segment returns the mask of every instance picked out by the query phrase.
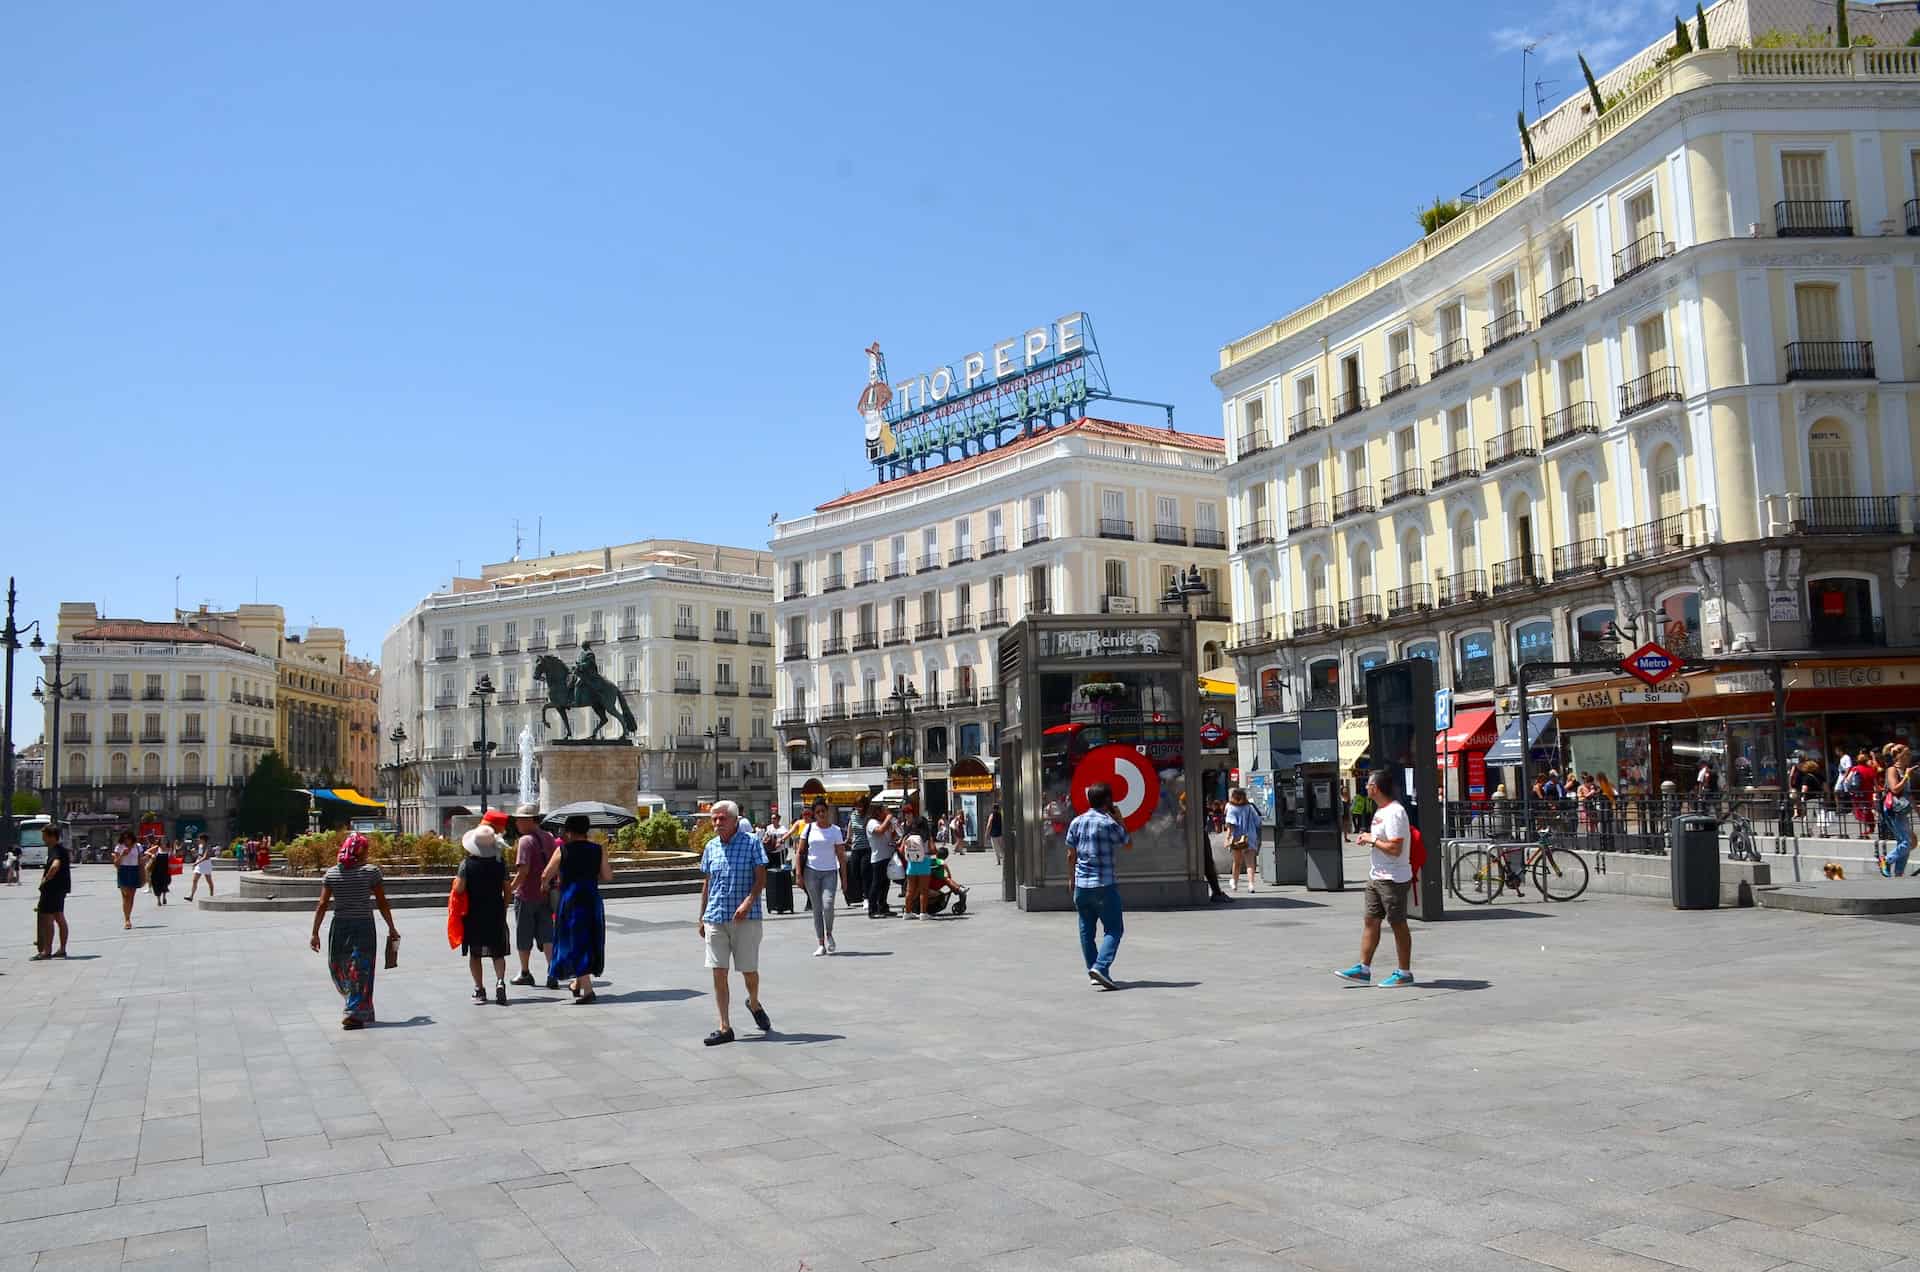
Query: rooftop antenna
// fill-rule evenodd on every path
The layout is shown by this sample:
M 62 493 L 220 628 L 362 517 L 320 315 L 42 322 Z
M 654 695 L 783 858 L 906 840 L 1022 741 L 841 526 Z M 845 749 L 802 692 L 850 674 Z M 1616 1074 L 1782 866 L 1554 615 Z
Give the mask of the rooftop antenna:
M 543 546 L 543 528 L 544 520 L 543 515 L 537 517 L 536 540 L 536 557 L 544 555 Z
M 523 543 L 519 519 L 515 518 L 513 523 L 514 529 L 514 545 L 513 560 L 519 561 Z
M 1520 97 L 1519 104 L 1520 110 L 1524 115 L 1527 83 L 1527 72 L 1529 59 L 1534 53 L 1537 47 L 1537 42 L 1529 42 L 1522 47 L 1522 72 L 1520 82 Z
M 1536 77 L 1534 84 L 1536 104 L 1536 118 L 1545 113 L 1545 106 L 1548 98 L 1549 90 L 1557 86 L 1557 80 Z

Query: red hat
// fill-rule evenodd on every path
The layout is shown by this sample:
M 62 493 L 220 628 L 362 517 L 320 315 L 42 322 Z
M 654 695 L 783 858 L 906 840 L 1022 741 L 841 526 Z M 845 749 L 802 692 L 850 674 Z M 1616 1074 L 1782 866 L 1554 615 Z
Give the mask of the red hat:
M 503 810 L 490 809 L 482 816 L 482 822 L 493 829 L 498 833 L 505 833 L 510 827 L 510 815 Z

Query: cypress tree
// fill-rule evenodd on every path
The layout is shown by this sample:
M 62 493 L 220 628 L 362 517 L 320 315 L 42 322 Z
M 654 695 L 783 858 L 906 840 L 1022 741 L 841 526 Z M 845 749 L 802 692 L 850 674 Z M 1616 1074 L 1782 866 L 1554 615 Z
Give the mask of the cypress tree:
M 1579 53 L 1577 58 L 1587 87 L 1589 91 L 1592 104 L 1596 117 L 1604 112 L 1605 105 L 1596 81 L 1583 53 Z
M 1851 42 L 1847 22 L 1847 0 L 1836 0 L 1835 46 L 1844 49 L 1850 47 Z
M 1695 45 L 1697 49 L 1704 50 L 1709 47 L 1706 19 L 1701 5 L 1696 3 Z
M 1676 40 L 1672 51 L 1679 56 L 1693 52 L 1693 45 L 1683 22 L 1677 15 L 1674 20 Z
M 1524 111 L 1518 111 L 1517 116 L 1517 123 L 1526 163 L 1530 166 L 1537 162 L 1529 131 L 1524 118 Z

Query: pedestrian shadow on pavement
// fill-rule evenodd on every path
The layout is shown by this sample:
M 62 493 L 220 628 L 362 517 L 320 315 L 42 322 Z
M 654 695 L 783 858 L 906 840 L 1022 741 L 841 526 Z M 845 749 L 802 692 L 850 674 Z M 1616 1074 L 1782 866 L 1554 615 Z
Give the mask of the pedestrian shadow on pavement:
M 1470 920 L 1542 919 L 1555 917 L 1547 911 L 1531 909 L 1498 909 L 1483 906 L 1467 908 L 1448 908 L 1444 921 L 1449 923 L 1459 920 Z
M 1173 982 L 1150 980 L 1120 980 L 1115 982 L 1120 990 L 1141 989 L 1174 989 L 1199 987 L 1204 982 L 1194 981 Z
M 1204 902 L 1180 908 L 1189 909 L 1205 909 L 1216 908 L 1229 913 L 1250 909 L 1255 910 L 1306 908 L 1325 908 L 1327 903 L 1295 896 L 1254 894 L 1233 897 L 1231 903 L 1220 903 Z
M 894 952 L 889 950 L 879 951 L 868 951 L 838 950 L 831 957 L 842 958 L 891 957 Z
M 404 1020 L 377 1020 L 371 1023 L 370 1028 L 380 1029 L 413 1027 L 431 1025 L 436 1023 L 434 1017 L 427 1015 L 417 1015 Z
M 683 1001 L 689 999 L 706 996 L 706 991 L 683 988 L 651 990 L 632 990 L 617 994 L 595 994 L 595 1002 L 619 1003 Z
M 1425 988 L 1464 991 L 1484 990 L 1491 987 L 1490 981 L 1475 979 L 1431 979 L 1417 981 L 1414 988 Z
M 768 1033 L 741 1037 L 737 1040 L 747 1043 L 781 1043 L 791 1045 L 800 1045 L 845 1040 L 845 1035 L 810 1033 L 795 1033 L 776 1030 Z

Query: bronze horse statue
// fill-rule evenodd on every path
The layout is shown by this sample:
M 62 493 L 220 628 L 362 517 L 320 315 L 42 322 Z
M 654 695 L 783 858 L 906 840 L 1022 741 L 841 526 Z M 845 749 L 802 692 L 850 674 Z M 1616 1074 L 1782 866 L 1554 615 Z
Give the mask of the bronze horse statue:
M 534 678 L 545 683 L 549 701 L 542 706 L 541 719 L 543 728 L 548 710 L 560 713 L 566 740 L 573 739 L 569 715 L 571 708 L 589 708 L 596 714 L 597 722 L 588 738 L 597 738 L 611 715 L 621 724 L 620 740 L 627 739 L 638 724 L 619 689 L 597 673 L 590 672 L 576 679 L 564 662 L 549 653 L 537 659 L 533 672 Z

